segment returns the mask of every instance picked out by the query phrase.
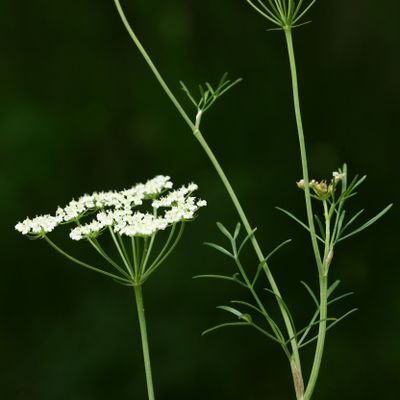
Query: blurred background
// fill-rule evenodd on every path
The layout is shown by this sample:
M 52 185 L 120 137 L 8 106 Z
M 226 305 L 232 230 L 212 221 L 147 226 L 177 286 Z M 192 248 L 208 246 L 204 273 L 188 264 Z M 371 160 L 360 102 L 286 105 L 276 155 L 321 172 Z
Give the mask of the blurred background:
M 144 287 L 144 291 L 156 393 L 158 399 L 290 399 L 294 397 L 288 364 L 279 347 L 250 329 L 230 329 L 201 337 L 202 330 L 231 318 L 214 307 L 234 299 L 246 299 L 246 292 L 228 283 L 191 279 L 195 274 L 236 272 L 228 259 L 201 244 L 205 241 L 223 241 L 214 224 L 219 220 L 232 229 L 238 218 L 225 191 L 205 155 L 156 82 L 125 31 L 111 0 L 50 1 L 20 2 L 5 0 L 1 1 L 0 120 L 0 177 L 2 278 L 0 288 L 0 392 L 3 399 L 33 400 L 146 399 L 146 390 L 140 342 L 132 291 L 68 262 L 41 241 L 30 241 L 15 232 L 14 224 L 25 217 L 49 212 L 86 192 L 125 188 L 159 174 L 169 174 L 177 186 L 192 180 L 199 184 L 199 195 L 210 203 L 188 227 L 178 249 Z M 315 399 L 391 399 L 397 393 L 400 355 L 400 324 L 398 202 L 400 44 L 399 1 L 389 0 L 318 1 L 309 16 L 313 23 L 294 31 L 304 121 L 312 178 L 330 178 L 331 172 L 347 161 L 350 175 L 368 173 L 368 179 L 350 205 L 350 213 L 365 207 L 365 219 L 392 202 L 396 203 L 390 213 L 373 227 L 337 247 L 330 278 L 342 280 L 338 294 L 353 290 L 356 294 L 336 304 L 330 311 L 335 317 L 356 306 L 359 311 L 330 331 Z M 179 79 L 195 90 L 197 82 L 217 82 L 224 71 L 245 80 L 216 104 L 203 121 L 203 132 L 230 178 L 266 253 L 286 238 L 294 241 L 275 256 L 270 266 L 300 326 L 315 311 L 300 279 L 317 288 L 317 276 L 306 232 L 274 208 L 279 204 L 305 219 L 302 193 L 296 188 L 295 181 L 302 178 L 284 37 L 281 32 L 266 32 L 271 27 L 242 0 L 178 0 L 128 1 L 122 2 L 131 23 L 174 91 L 194 117 L 195 111 L 179 88 Z M 54 234 L 57 244 L 86 260 L 98 260 L 86 245 L 71 243 L 65 230 Z M 249 247 L 243 260 L 250 271 L 257 265 Z M 313 346 L 304 350 L 304 370 L 310 368 Z M 276 314 L 275 301 L 265 294 L 266 305 Z

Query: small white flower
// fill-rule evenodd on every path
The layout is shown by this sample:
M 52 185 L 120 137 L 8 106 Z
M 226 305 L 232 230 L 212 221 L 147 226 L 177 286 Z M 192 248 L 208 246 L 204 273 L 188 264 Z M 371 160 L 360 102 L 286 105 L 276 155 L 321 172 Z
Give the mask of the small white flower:
M 337 183 L 340 181 L 345 178 L 345 174 L 344 173 L 340 173 L 336 171 L 335 170 L 332 174 L 334 182 Z
M 50 232 L 54 230 L 54 229 L 61 221 L 60 217 L 48 215 L 44 215 L 40 216 L 36 216 L 34 219 L 26 218 L 23 222 L 19 222 L 15 227 L 15 229 L 24 235 L 28 235 L 31 234 L 36 235 Z
M 169 191 L 165 196 L 156 198 L 173 187 L 169 176 L 158 175 L 144 184 L 140 183 L 130 188 L 119 191 L 105 191 L 86 194 L 75 200 L 71 200 L 64 208 L 58 207 L 54 216 L 48 215 L 38 216 L 33 219 L 28 218 L 16 225 L 16 229 L 24 235 L 29 234 L 39 235 L 50 232 L 58 225 L 62 223 L 76 222 L 78 225 L 70 231 L 70 239 L 77 241 L 98 236 L 105 228 L 110 227 L 116 234 L 131 236 L 151 236 L 156 232 L 181 221 L 193 219 L 198 209 L 207 205 L 206 201 L 197 199 L 190 194 L 198 188 L 196 184 L 191 183 L 176 190 Z M 163 208 L 163 213 L 157 215 L 134 209 L 142 204 L 147 200 L 154 210 Z M 79 221 L 91 214 L 95 214 L 94 218 L 90 222 L 83 224 Z
M 104 228 L 106 225 L 96 220 L 93 220 L 93 221 L 87 224 L 74 228 L 70 233 L 70 238 L 74 240 L 81 240 L 82 238 L 93 237 L 97 236 Z

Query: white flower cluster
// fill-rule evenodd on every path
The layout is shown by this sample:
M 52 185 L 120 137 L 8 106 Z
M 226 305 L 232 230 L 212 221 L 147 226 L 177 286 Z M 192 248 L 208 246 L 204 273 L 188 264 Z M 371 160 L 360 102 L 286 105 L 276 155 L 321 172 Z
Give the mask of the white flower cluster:
M 19 222 L 15 227 L 15 229 L 25 235 L 29 234 L 33 234 L 35 235 L 39 234 L 43 232 L 49 232 L 53 231 L 56 226 L 60 223 L 60 218 L 52 216 L 47 214 L 47 215 L 36 216 L 36 217 L 32 219 L 26 218 L 23 222 Z
M 192 192 L 197 189 L 197 185 L 190 184 L 179 189 L 169 191 L 164 197 L 156 198 L 173 187 L 169 176 L 157 176 L 143 184 L 138 184 L 129 189 L 119 191 L 97 192 L 90 195 L 86 194 L 77 200 L 73 200 L 63 208 L 58 208 L 55 216 L 48 215 L 38 216 L 32 219 L 28 218 L 17 224 L 15 228 L 24 235 L 30 235 L 39 236 L 52 231 L 58 224 L 73 222 L 77 222 L 78 226 L 72 229 L 70 233 L 71 239 L 76 240 L 98 236 L 106 227 L 111 227 L 116 234 L 131 236 L 149 236 L 156 232 L 180 221 L 192 219 L 199 208 L 204 207 L 207 203 L 192 196 Z M 151 206 L 155 212 L 153 214 L 146 212 L 134 211 L 134 207 L 142 205 L 146 200 L 151 201 Z M 96 216 L 90 223 L 80 224 L 79 220 L 87 214 L 97 212 Z M 159 208 L 165 208 L 162 214 L 157 213 Z

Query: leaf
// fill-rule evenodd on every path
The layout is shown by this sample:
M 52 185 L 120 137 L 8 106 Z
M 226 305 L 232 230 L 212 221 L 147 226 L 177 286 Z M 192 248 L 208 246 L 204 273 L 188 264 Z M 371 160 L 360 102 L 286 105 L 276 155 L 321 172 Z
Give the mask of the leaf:
M 338 217 L 338 219 L 337 226 L 335 223 L 334 231 L 332 235 L 332 240 L 336 243 L 341 231 L 343 223 L 345 218 L 346 212 L 347 211 L 343 210 Z
M 207 242 L 205 242 L 204 245 L 211 247 L 224 254 L 225 255 L 229 256 L 230 258 L 234 258 L 233 254 L 232 254 L 227 250 L 221 246 L 213 243 Z
M 338 241 L 339 242 L 348 238 L 362 231 L 367 228 L 373 224 L 389 211 L 393 204 L 390 204 L 374 217 L 352 232 L 340 238 Z
M 347 293 L 346 293 L 335 298 L 327 302 L 328 306 L 329 305 L 342 299 L 346 297 L 348 297 L 354 294 L 354 292 L 349 292 Z
M 292 316 L 288 307 L 282 297 L 273 292 L 271 289 L 265 288 L 266 291 L 274 295 L 278 301 L 285 310 L 287 315 L 288 315 L 290 321 L 294 332 L 296 331 L 295 326 L 294 320 Z
M 342 229 L 341 231 L 339 228 L 339 236 L 353 223 L 364 211 L 364 209 L 362 209 L 354 215 L 345 225 Z
M 336 281 L 332 283 L 329 287 L 327 291 L 327 297 L 328 299 L 333 292 L 334 292 L 341 282 L 340 280 L 336 280 Z
M 302 281 L 301 282 L 308 292 L 312 298 L 318 309 L 319 309 L 319 305 L 320 307 L 318 300 L 313 291 L 306 282 Z
M 193 104 L 197 107 L 197 103 L 195 99 L 194 99 L 186 85 L 185 86 L 184 82 L 180 81 L 181 88 L 185 93 Z
M 228 230 L 222 223 L 218 222 L 216 222 L 216 224 L 218 228 L 224 236 L 225 236 L 231 241 L 234 239 Z
M 249 314 L 245 314 L 238 310 L 232 307 L 228 306 L 217 306 L 217 308 L 228 312 L 236 316 L 240 319 L 244 320 L 249 323 L 253 322 L 252 321 L 252 319 L 250 315 Z
M 315 214 L 314 217 L 316 221 L 320 231 L 322 239 L 325 239 L 325 234 L 323 226 L 321 221 L 317 214 Z
M 235 241 L 239 235 L 241 227 L 241 224 L 238 222 L 236 226 L 233 238 Z
M 351 314 L 358 310 L 357 308 L 354 308 L 339 318 L 335 318 L 333 322 L 326 328 L 326 332 L 329 330 L 338 323 Z M 316 335 L 304 343 L 303 343 L 298 347 L 300 348 L 305 346 L 309 344 L 318 338 L 318 335 Z M 332 318 L 328 318 L 327 320 L 332 320 Z
M 219 275 L 211 274 L 206 274 L 204 275 L 197 275 L 193 277 L 193 279 L 206 278 L 216 279 L 225 280 L 237 283 L 242 286 L 247 288 L 247 285 L 244 283 L 239 279 L 237 277 L 238 274 L 234 274 L 234 275 L 230 277 L 230 276 Z
M 225 327 L 234 326 L 248 326 L 250 325 L 246 322 L 231 322 L 229 323 L 225 323 L 217 325 L 204 331 L 203 331 L 201 335 L 203 336 L 218 329 Z
M 309 232 L 310 232 L 310 228 L 298 218 L 288 211 L 280 207 L 276 207 L 276 209 L 282 212 L 291 218 Z M 322 242 L 323 243 L 325 243 L 323 239 L 318 235 L 316 233 L 316 238 Z
M 264 316 L 265 314 L 256 306 L 250 303 L 243 301 L 233 300 L 229 301 L 234 304 L 237 304 L 244 305 L 252 309 L 257 311 L 259 313 Z
M 263 264 L 268 262 L 269 258 L 273 255 L 281 248 L 292 241 L 292 239 L 289 239 L 281 243 L 277 246 L 265 257 L 263 261 L 261 261 L 258 265 L 256 274 L 252 282 L 252 287 L 255 284 L 262 269 Z
M 245 238 L 242 242 L 238 250 L 238 251 L 237 255 L 239 256 L 244 246 L 247 242 L 254 234 L 256 232 L 257 228 L 254 228 Z
M 335 320 L 335 318 L 329 318 L 322 320 L 315 321 L 314 318 L 313 318 L 311 322 L 305 327 L 298 331 L 295 335 L 290 338 L 286 340 L 285 344 L 287 344 L 291 342 L 291 341 L 299 336 L 304 333 L 305 333 L 302 337 L 298 342 L 298 345 L 301 345 L 302 342 L 307 335 L 310 330 L 313 326 L 318 325 L 322 322 L 324 321 Z

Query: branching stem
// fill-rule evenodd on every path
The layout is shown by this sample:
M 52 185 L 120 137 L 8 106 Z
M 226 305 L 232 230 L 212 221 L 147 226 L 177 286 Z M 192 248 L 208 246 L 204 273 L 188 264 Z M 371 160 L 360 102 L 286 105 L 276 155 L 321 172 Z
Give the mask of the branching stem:
M 298 85 L 297 73 L 291 29 L 290 28 L 284 29 L 288 52 L 292 80 L 293 98 L 299 142 L 304 183 L 305 200 L 306 206 L 308 224 L 312 246 L 319 274 L 320 298 L 320 306 L 319 317 L 320 321 L 318 333 L 318 337 L 313 364 L 309 380 L 304 393 L 304 400 L 308 400 L 311 398 L 318 376 L 320 368 L 324 347 L 326 332 L 328 275 L 330 247 L 330 217 L 326 201 L 324 201 L 325 227 L 326 225 L 324 257 L 322 260 L 318 245 L 314 222 L 309 183 L 309 179 L 306 148 L 301 114 Z
M 142 45 L 138 38 L 129 24 L 120 4 L 119 0 L 114 0 L 118 12 L 125 27 L 136 46 L 165 92 L 191 130 L 210 160 L 213 166 L 218 174 L 230 197 L 248 234 L 252 234 L 253 230 L 241 205 L 227 177 L 222 168 L 203 136 L 198 126 L 195 125 L 171 91 Z M 296 335 L 292 328 L 290 318 L 282 304 L 278 301 L 279 307 L 284 320 L 289 337 L 292 338 L 291 345 L 293 354 L 292 357 L 297 366 L 298 373 L 301 378 L 301 368 Z M 250 239 L 259 260 L 262 264 L 263 268 L 272 290 L 277 298 L 283 298 L 269 268 L 266 262 L 262 251 L 255 236 L 253 235 Z

